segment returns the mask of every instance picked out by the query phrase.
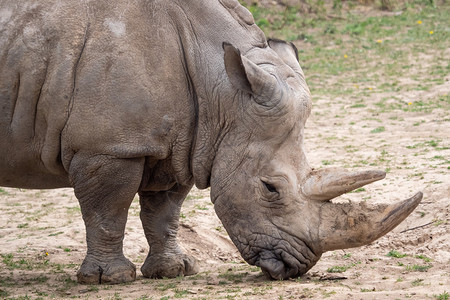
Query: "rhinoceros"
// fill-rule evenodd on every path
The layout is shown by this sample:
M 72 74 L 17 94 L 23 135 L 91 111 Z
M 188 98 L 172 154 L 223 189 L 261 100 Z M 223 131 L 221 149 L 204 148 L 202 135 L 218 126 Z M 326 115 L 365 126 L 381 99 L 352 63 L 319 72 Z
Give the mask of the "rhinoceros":
M 141 270 L 145 277 L 171 277 L 194 274 L 198 271 L 195 259 L 182 251 L 176 239 L 182 202 L 194 184 L 200 189 L 211 188 L 211 201 L 229 236 L 247 262 L 260 267 L 269 278 L 284 279 L 302 275 L 314 266 L 324 252 L 368 244 L 391 230 L 409 215 L 422 199 L 422 192 L 401 202 L 371 206 L 364 203 L 332 203 L 333 198 L 384 177 L 385 172 L 373 170 L 314 169 L 308 164 L 303 146 L 305 123 L 311 111 L 310 93 L 293 44 L 275 39 L 267 39 L 255 23 L 251 13 L 235 0 L 117 0 L 0 0 L 0 186 L 44 189 L 72 187 L 79 202 L 86 229 L 87 254 L 77 274 L 79 283 L 120 283 L 136 279 L 136 267 L 123 254 L 122 246 L 128 209 L 135 195 L 139 193 L 141 210 L 140 215 L 150 250 Z

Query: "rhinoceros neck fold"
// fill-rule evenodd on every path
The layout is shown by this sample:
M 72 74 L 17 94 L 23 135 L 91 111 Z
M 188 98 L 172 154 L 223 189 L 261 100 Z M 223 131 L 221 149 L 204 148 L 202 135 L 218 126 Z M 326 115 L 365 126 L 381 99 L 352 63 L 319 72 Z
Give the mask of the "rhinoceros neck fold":
M 193 141 L 190 153 L 190 171 L 198 188 L 207 188 L 210 184 L 211 171 L 219 144 L 235 115 L 227 109 L 236 98 L 237 92 L 228 82 L 225 70 L 222 43 L 229 42 L 239 47 L 244 54 L 254 47 L 267 47 L 267 42 L 261 30 L 255 25 L 252 17 L 247 15 L 245 9 L 235 1 L 221 1 L 221 5 L 211 5 L 206 1 L 196 1 L 187 3 L 180 1 L 173 4 L 177 7 L 169 13 L 176 24 L 179 38 L 179 46 L 182 51 L 185 68 L 188 78 L 190 94 L 195 113 L 195 125 Z M 229 30 L 229 25 L 233 24 L 233 30 Z

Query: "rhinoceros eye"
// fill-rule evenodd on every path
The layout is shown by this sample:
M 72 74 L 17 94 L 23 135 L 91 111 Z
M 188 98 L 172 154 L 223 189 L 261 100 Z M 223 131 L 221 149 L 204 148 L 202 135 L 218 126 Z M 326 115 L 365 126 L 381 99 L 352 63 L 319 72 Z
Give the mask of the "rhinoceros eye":
M 278 194 L 279 194 L 275 186 L 263 180 L 261 180 L 266 190 L 271 193 Z

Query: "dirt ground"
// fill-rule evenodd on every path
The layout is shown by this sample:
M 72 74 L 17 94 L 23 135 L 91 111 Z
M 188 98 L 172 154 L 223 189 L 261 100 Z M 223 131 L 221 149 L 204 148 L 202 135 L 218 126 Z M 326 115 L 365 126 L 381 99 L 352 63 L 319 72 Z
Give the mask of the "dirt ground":
M 395 112 L 376 116 L 382 121 L 373 120 L 372 114 L 363 107 L 353 114 L 345 114 L 346 124 L 353 122 L 360 125 L 338 125 L 343 120 L 334 116 L 342 114 L 342 105 L 330 106 L 324 104 L 330 99 L 317 99 L 312 115 L 307 124 L 305 145 L 311 165 L 320 166 L 326 160 L 334 162 L 332 166 L 343 166 L 356 169 L 359 160 L 382 161 L 391 168 L 386 179 L 366 187 L 364 191 L 343 195 L 342 200 L 377 202 L 389 202 L 409 197 L 419 190 L 424 192 L 424 199 L 415 212 L 393 231 L 372 244 L 364 247 L 326 253 L 315 267 L 299 279 L 284 281 L 267 281 L 259 269 L 244 263 L 215 215 L 206 191 L 193 190 L 183 206 L 179 238 L 184 248 L 199 260 L 201 268 L 199 275 L 184 278 L 155 280 L 144 279 L 140 273 L 135 283 L 113 286 L 85 286 L 76 284 L 76 271 L 85 254 L 86 248 L 83 225 L 78 204 L 71 189 L 48 190 L 25 190 L 4 188 L 0 195 L 0 253 L 2 257 L 0 264 L 0 297 L 21 299 L 54 298 L 168 299 L 177 298 L 217 299 L 221 298 L 252 299 L 290 299 L 331 297 L 335 299 L 402 299 L 406 298 L 427 299 L 450 292 L 450 235 L 449 226 L 450 180 L 448 167 L 450 130 L 448 110 L 435 110 L 431 113 L 414 113 L 403 117 L 405 121 L 395 121 Z M 134 201 L 130 211 L 124 244 L 126 254 L 139 268 L 145 258 L 148 249 L 140 222 L 138 201 Z M 445 86 L 439 86 L 429 92 L 422 92 L 420 97 L 428 97 L 430 93 L 450 93 L 450 86 L 447 81 Z M 370 134 L 370 129 L 383 124 L 388 130 L 377 134 Z M 419 126 L 412 126 L 417 122 L 424 122 Z M 433 146 L 431 140 L 439 145 Z M 385 150 L 380 154 L 380 147 Z
M 374 108 L 381 99 L 407 105 L 433 98 L 447 98 L 450 91 L 450 76 L 447 72 L 443 85 L 439 83 L 427 90 L 374 92 L 365 97 L 364 106 L 354 107 L 354 98 L 314 96 L 314 106 L 305 131 L 305 149 L 311 165 L 318 168 L 332 166 L 354 169 L 372 168 L 387 170 L 386 179 L 340 197 L 340 201 L 392 202 L 407 198 L 419 191 L 424 193 L 424 200 L 409 217 L 393 231 L 368 246 L 325 253 L 322 258 L 307 274 L 295 280 L 279 281 L 268 281 L 258 268 L 245 264 L 216 216 L 207 191 L 193 190 L 185 202 L 182 211 L 179 239 L 183 247 L 198 259 L 201 273 L 194 276 L 172 279 L 150 280 L 142 277 L 139 268 L 145 259 L 148 248 L 139 218 L 139 205 L 136 199 L 130 209 L 123 249 L 127 257 L 138 266 L 138 278 L 133 284 L 89 286 L 76 284 L 76 272 L 86 252 L 84 229 L 79 207 L 71 189 L 45 190 L 27 190 L 4 188 L 0 189 L 0 298 L 23 299 L 71 298 L 132 299 L 320 299 L 328 297 L 332 299 L 447 299 L 450 292 L 450 110 L 448 102 L 431 110 L 406 111 L 393 108 L 380 113 Z M 333 78 L 324 78 L 325 84 L 333 84 Z M 450 57 L 448 48 L 442 57 Z M 408 73 L 398 80 L 408 80 Z M 356 86 L 351 88 L 363 89 L 368 87 Z

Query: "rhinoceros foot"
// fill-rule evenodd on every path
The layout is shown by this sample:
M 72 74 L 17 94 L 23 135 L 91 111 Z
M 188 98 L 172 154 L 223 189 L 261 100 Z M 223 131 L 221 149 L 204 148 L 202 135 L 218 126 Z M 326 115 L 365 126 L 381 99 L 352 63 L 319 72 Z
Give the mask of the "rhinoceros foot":
M 145 277 L 154 278 L 174 278 L 180 276 L 186 276 L 195 274 L 199 271 L 196 260 L 194 257 L 185 254 L 181 252 L 182 253 L 161 254 L 157 254 L 149 255 L 141 268 L 142 273 Z
M 77 274 L 77 278 L 79 283 L 84 284 L 117 284 L 127 282 L 134 281 L 136 277 L 136 268 L 134 264 L 124 257 L 117 259 L 108 261 L 108 263 L 102 263 L 92 258 L 88 255 L 83 262 Z

